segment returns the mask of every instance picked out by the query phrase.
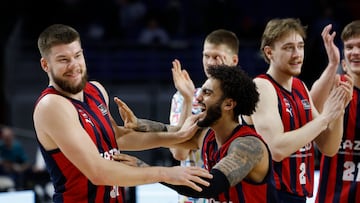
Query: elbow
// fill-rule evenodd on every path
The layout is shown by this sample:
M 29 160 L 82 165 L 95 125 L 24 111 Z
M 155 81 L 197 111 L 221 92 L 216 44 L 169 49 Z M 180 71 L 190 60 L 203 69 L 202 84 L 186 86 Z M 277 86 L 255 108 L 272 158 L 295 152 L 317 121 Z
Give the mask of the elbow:
M 276 162 L 280 162 L 288 156 L 285 156 L 283 152 L 280 150 L 271 150 L 271 152 L 272 160 Z
M 335 156 L 338 152 L 338 148 L 336 149 L 332 149 L 320 150 L 321 153 L 326 156 L 331 157 Z
M 173 158 L 178 161 L 183 161 L 187 159 L 187 155 L 181 154 L 175 154 L 177 153 L 173 154 Z
M 187 150 L 186 153 L 183 150 L 171 149 L 170 150 L 174 159 L 178 161 L 182 161 L 187 159 L 189 153 Z

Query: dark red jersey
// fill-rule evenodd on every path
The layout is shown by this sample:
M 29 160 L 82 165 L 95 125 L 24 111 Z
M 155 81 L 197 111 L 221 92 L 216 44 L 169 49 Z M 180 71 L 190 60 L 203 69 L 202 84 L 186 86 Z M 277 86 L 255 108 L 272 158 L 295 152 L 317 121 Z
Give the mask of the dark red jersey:
M 314 153 L 314 147 L 312 142 L 310 142 L 280 162 L 273 161 L 274 173 L 277 189 L 297 196 L 306 196 L 310 197 L 313 195 L 314 175 L 314 166 L 315 162 Z M 271 82 L 276 91 L 278 100 L 278 108 L 285 132 L 295 130 L 303 126 L 307 123 L 312 120 L 312 110 L 308 93 L 302 81 L 294 77 L 292 83 L 292 88 L 291 92 L 285 89 L 274 80 L 270 75 L 264 74 L 257 76 L 260 78 L 264 78 Z
M 62 152 L 58 149 L 47 151 L 40 144 L 40 148 L 47 166 L 48 171 L 55 188 L 55 192 L 53 200 L 56 203 L 75 203 L 99 202 L 114 203 L 124 203 L 124 192 L 123 188 L 116 186 L 100 186 L 92 184 L 87 177 L 78 170 L 75 165 L 68 160 Z M 99 89 L 91 83 L 87 83 L 84 89 L 84 102 L 65 97 L 73 104 L 77 111 L 79 120 L 85 130 L 98 149 L 99 155 L 105 159 L 112 160 L 112 156 L 119 151 L 116 141 L 114 132 L 111 124 L 107 105 Z M 55 94 L 62 95 L 56 90 L 50 86 L 43 91 L 39 99 L 48 94 Z
M 273 203 L 277 202 L 276 192 L 274 178 L 272 172 L 271 164 L 272 160 L 270 152 L 268 148 L 269 160 L 269 168 L 268 173 L 264 179 L 261 183 L 256 183 L 249 180 L 244 179 L 234 187 L 230 187 L 226 192 L 220 194 L 217 199 L 208 202 L 220 202 L 243 203 L 247 202 L 252 203 Z M 238 125 L 234 130 L 233 134 L 220 148 L 218 147 L 215 139 L 215 135 L 214 131 L 210 129 L 204 139 L 202 151 L 202 155 L 204 162 L 205 168 L 210 171 L 213 167 L 218 162 L 227 155 L 228 148 L 233 140 L 239 137 L 252 136 L 259 138 L 262 142 L 266 145 L 260 136 L 251 128 L 247 126 Z
M 338 152 L 334 157 L 322 156 L 320 167 L 320 178 L 316 201 L 318 203 L 331 203 L 335 202 L 340 203 L 351 203 L 360 202 L 360 108 L 360 96 L 359 98 L 360 91 L 358 88 L 354 87 L 352 100 L 346 108 L 344 116 L 344 131 L 341 144 Z

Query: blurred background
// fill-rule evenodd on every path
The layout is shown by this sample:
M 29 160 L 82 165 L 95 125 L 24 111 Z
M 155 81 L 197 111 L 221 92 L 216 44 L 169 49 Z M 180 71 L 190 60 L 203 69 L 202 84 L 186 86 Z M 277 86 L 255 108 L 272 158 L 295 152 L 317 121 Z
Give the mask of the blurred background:
M 27 154 L 29 164 L 35 164 L 37 147 L 32 120 L 32 112 L 36 98 L 47 85 L 47 77 L 41 69 L 39 62 L 40 58 L 37 47 L 37 37 L 44 28 L 54 23 L 70 24 L 80 32 L 90 79 L 102 82 L 106 87 L 110 97 L 118 96 L 130 106 L 137 116 L 168 123 L 171 97 L 176 90 L 172 83 L 171 62 L 175 59 L 179 59 L 184 69 L 187 69 L 196 85 L 200 85 L 205 79 L 202 66 L 202 48 L 204 37 L 214 29 L 225 28 L 235 32 L 240 40 L 239 63 L 251 77 L 267 70 L 267 65 L 259 55 L 261 34 L 268 20 L 277 17 L 290 17 L 299 18 L 303 24 L 308 26 L 303 70 L 300 76 L 310 88 L 315 79 L 318 78 L 328 62 L 321 37 L 321 32 L 324 26 L 331 23 L 337 33 L 336 44 L 341 48 L 339 35 L 344 25 L 355 19 L 360 19 L 360 0 L 301 0 L 296 1 L 280 0 L 254 0 L 250 1 L 238 0 L 110 0 L 103 1 L 95 0 L 31 0 L 3 0 L 0 7 L 1 26 L 0 39 L 1 48 L 0 53 L 0 124 L 11 127 Z M 166 148 L 133 153 L 153 165 L 168 165 L 177 164 Z M 114 103 L 110 103 L 110 109 L 117 122 L 122 123 Z

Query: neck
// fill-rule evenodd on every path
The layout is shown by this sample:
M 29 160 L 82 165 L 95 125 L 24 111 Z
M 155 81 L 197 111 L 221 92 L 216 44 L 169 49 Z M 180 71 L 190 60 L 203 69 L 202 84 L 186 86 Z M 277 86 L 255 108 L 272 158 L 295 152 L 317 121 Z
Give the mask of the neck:
M 279 71 L 276 71 L 270 66 L 269 70 L 267 72 L 274 80 L 284 88 L 289 91 L 291 91 L 292 83 L 293 76 L 286 74 L 283 73 Z
M 214 125 L 211 128 L 214 130 L 217 143 L 219 147 L 222 146 L 223 143 L 227 141 L 230 136 L 232 136 L 233 130 L 240 124 L 238 123 L 239 122 L 226 120 L 227 121 L 220 121 L 218 122 Z
M 83 95 L 83 90 L 75 94 L 70 93 L 66 91 L 65 91 L 55 84 L 50 82 L 49 85 L 52 86 L 63 95 L 70 98 L 81 101 L 82 103 L 84 98 L 83 96 L 84 94 Z

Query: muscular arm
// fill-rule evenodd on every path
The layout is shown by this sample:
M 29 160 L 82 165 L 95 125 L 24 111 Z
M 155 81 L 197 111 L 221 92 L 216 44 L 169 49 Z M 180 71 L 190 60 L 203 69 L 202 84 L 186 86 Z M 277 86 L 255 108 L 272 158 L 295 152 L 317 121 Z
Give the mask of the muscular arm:
M 241 181 L 248 176 L 252 178 L 254 176 L 249 176 L 255 167 L 265 158 L 267 161 L 265 161 L 265 165 L 269 165 L 268 164 L 267 151 L 265 146 L 258 138 L 251 136 L 246 136 L 248 137 L 238 138 L 233 141 L 229 147 L 227 155 L 218 163 L 214 167 L 214 169 L 217 169 L 223 173 L 227 178 L 231 187 L 237 184 Z M 263 174 L 258 174 L 255 176 L 263 176 L 262 179 L 267 174 L 267 170 L 269 166 L 266 166 Z M 259 180 L 252 180 L 260 182 L 263 179 Z
M 267 174 L 269 166 L 268 154 L 265 146 L 258 138 L 250 136 L 238 138 L 233 141 L 229 147 L 227 155 L 215 165 L 210 172 L 213 176 L 213 179 L 208 181 L 210 182 L 210 187 L 202 187 L 202 192 L 198 192 L 188 188 L 184 187 L 166 185 L 183 195 L 194 197 L 202 197 L 206 198 L 217 197 L 221 193 L 241 182 L 244 178 L 248 178 L 256 182 L 261 182 Z
M 42 146 L 47 150 L 59 149 L 70 162 L 76 167 L 95 185 L 107 185 L 130 186 L 159 182 L 163 181 L 176 185 L 180 184 L 189 186 L 195 189 L 201 189 L 194 183 L 207 184 L 199 177 L 212 178 L 199 168 L 161 167 L 149 167 L 145 168 L 133 167 L 121 163 L 106 159 L 101 157 L 96 146 L 80 123 L 78 113 L 71 102 L 67 99 L 58 95 L 49 94 L 45 96 L 40 100 L 35 108 L 33 116 L 34 121 L 34 125 L 38 139 Z M 110 177 L 108 174 L 112 174 Z
M 249 124 L 253 123 L 257 132 L 265 139 L 271 151 L 273 160 L 280 161 L 289 156 L 296 151 L 310 142 L 324 130 L 327 128 L 328 122 L 323 116 L 308 123 L 304 126 L 298 129 L 284 133 L 284 129 L 280 115 L 278 111 L 278 103 L 276 91 L 270 82 L 264 79 L 258 78 L 254 80 L 257 86 L 260 97 L 256 110 L 251 117 Z

